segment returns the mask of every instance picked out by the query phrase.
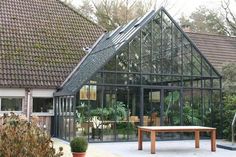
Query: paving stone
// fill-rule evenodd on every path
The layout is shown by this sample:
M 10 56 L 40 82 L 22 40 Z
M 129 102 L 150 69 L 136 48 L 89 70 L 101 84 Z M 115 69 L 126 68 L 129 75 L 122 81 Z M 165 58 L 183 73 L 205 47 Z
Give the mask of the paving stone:
M 89 147 L 87 153 L 87 157 L 171 157 L 184 157 L 182 156 L 191 157 L 209 157 L 207 156 L 214 157 L 235 157 L 236 155 L 236 151 L 233 151 L 217 148 L 216 152 L 211 152 L 210 140 L 201 140 L 200 143 L 200 148 L 196 150 L 194 144 L 194 140 L 183 140 L 179 141 L 158 141 L 156 144 L 156 154 L 150 154 L 150 142 L 144 142 L 143 145 L 143 151 L 137 150 L 137 142 L 125 142 L 103 143 L 89 143 Z M 57 148 L 60 144 L 64 147 L 64 151 L 65 153 L 64 157 L 71 157 L 69 143 L 61 140 L 56 139 L 52 139 L 55 141 L 55 145 Z M 221 140 L 218 140 L 217 143 L 221 142 Z

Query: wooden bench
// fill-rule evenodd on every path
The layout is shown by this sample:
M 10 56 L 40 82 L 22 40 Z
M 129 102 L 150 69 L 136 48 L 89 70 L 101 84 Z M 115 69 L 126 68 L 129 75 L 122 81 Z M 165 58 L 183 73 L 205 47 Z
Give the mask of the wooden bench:
M 195 148 L 199 148 L 200 132 L 210 132 L 211 134 L 211 151 L 214 152 L 216 151 L 216 128 L 207 127 L 197 126 L 139 126 L 138 129 L 138 150 L 142 150 L 143 132 L 148 132 L 150 133 L 151 145 L 151 154 L 155 154 L 156 152 L 155 144 L 156 142 L 156 133 L 165 132 L 194 132 L 195 134 Z

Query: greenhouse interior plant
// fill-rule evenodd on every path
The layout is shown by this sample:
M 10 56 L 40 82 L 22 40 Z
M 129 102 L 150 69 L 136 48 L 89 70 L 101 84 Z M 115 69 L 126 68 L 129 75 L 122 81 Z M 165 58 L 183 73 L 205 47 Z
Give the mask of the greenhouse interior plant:
M 74 138 L 70 143 L 71 149 L 71 151 L 73 155 L 73 157 L 84 157 L 86 156 L 86 152 L 88 145 L 88 143 L 86 139 L 82 137 L 78 137 Z

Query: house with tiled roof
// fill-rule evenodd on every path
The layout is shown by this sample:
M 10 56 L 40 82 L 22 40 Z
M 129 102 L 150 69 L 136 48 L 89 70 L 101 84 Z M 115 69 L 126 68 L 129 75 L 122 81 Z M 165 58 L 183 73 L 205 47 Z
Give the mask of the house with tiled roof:
M 1 112 L 15 111 L 29 115 L 52 115 L 47 112 L 52 113 L 53 105 L 53 93 L 63 82 L 86 54 L 83 48 L 90 47 L 103 33 L 105 30 L 93 22 L 87 19 L 60 1 L 58 0 L 26 0 L 22 1 L 12 0 L 0 1 L 0 82 Z
M 210 62 L 211 62 L 213 66 L 221 72 L 223 66 L 228 63 L 236 63 L 236 37 L 232 37 L 220 35 L 212 34 L 195 33 L 191 32 L 187 32 L 188 36 L 194 41 L 196 45 L 203 53 Z
M 89 20 L 58 0 L 2 0 L 0 4 L 0 114 L 12 112 L 25 115 L 30 119 L 33 115 L 39 117 L 39 125 L 48 129 L 53 135 L 69 141 L 75 136 L 87 136 L 90 142 L 105 141 L 118 141 L 137 140 L 136 129 L 137 125 L 194 125 L 213 126 L 222 130 L 220 122 L 214 123 L 212 119 L 222 110 L 221 98 L 222 94 L 220 70 L 225 62 L 236 62 L 236 38 L 215 35 L 184 32 L 163 7 L 156 11 L 151 11 L 143 17 L 132 20 L 128 24 L 119 27 L 111 32 L 107 32 L 101 27 Z M 192 112 L 189 119 L 184 119 L 185 111 Z M 124 132 L 125 128 L 129 132 Z

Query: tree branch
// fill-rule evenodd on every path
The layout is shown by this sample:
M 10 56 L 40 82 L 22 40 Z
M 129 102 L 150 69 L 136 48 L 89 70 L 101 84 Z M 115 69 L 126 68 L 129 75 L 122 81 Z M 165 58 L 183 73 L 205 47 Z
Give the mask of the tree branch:
M 222 7 L 225 11 L 226 21 L 229 25 L 234 31 L 236 34 L 236 18 L 232 11 L 231 12 L 230 6 L 230 2 L 231 1 L 227 0 L 228 1 L 224 0 L 221 5 Z

